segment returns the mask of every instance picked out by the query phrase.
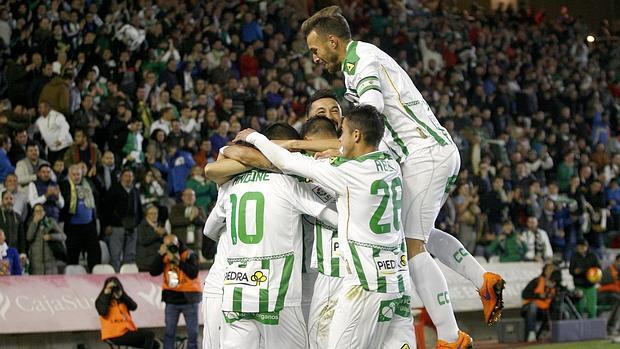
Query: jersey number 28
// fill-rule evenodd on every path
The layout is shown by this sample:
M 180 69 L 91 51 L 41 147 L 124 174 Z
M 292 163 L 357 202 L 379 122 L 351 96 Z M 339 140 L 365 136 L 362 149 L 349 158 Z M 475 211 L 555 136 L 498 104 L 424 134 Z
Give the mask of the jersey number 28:
M 381 195 L 379 191 L 383 192 L 379 206 L 373 214 L 370 220 L 370 227 L 373 232 L 377 234 L 383 234 L 392 232 L 391 225 L 393 225 L 395 231 L 400 230 L 400 214 L 402 194 L 402 186 L 400 178 L 395 178 L 389 186 L 385 180 L 377 180 L 372 183 L 370 191 L 372 195 Z M 391 196 L 391 200 L 393 213 L 392 214 L 393 218 L 392 222 L 382 224 L 380 223 L 390 201 Z M 400 188 L 401 198 L 398 195 L 398 188 Z

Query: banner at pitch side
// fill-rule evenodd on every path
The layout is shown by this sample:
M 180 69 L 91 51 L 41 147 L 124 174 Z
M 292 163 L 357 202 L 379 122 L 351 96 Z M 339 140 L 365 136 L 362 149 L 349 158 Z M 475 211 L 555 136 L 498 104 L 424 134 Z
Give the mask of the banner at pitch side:
M 114 275 L 50 275 L 48 276 L 28 276 L 0 277 L 0 334 L 37 333 L 100 330 L 100 324 L 94 301 L 102 290 L 105 279 Z M 164 310 L 165 304 L 161 302 L 161 292 L 162 276 L 153 277 L 146 273 L 136 274 L 114 274 L 122 283 L 126 293 L 138 304 L 137 310 L 130 313 L 137 327 L 164 327 Z M 204 281 L 207 271 L 201 271 L 199 278 Z M 202 314 L 199 322 L 203 323 Z M 184 324 L 182 316 L 180 324 Z

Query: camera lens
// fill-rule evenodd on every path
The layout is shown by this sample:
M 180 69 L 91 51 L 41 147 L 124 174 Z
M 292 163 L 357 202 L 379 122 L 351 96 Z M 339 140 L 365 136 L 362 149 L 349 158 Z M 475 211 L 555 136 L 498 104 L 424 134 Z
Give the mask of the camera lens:
M 175 244 L 171 244 L 169 245 L 168 246 L 168 251 L 171 253 L 177 253 L 179 250 L 178 246 L 174 245 Z

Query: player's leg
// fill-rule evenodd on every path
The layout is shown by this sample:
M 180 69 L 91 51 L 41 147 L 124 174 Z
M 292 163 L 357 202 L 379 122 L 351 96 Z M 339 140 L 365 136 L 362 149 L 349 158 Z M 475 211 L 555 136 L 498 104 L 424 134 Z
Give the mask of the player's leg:
M 390 306 L 390 301 L 401 297 L 397 295 L 364 291 L 361 286 L 350 286 L 340 292 L 333 311 L 333 317 L 330 322 L 328 348 L 335 349 L 380 348 L 385 339 L 390 322 L 394 315 L 394 305 Z
M 203 312 L 204 318 L 203 341 L 202 349 L 220 349 L 220 331 L 221 323 L 223 320 L 221 311 L 222 297 L 213 296 L 215 297 L 203 297 Z
M 330 311 L 333 311 L 337 297 L 337 293 L 342 283 L 342 279 L 328 276 L 319 273 L 314 284 L 314 291 L 310 308 L 308 323 L 308 332 L 311 349 L 324 348 L 328 345 L 329 325 L 331 318 Z
M 456 155 L 448 156 L 438 153 L 445 147 L 433 147 L 421 150 L 402 164 L 403 181 L 402 220 L 407 243 L 410 273 L 417 292 L 437 329 L 438 338 L 449 343 L 457 341 L 459 337 L 459 330 L 449 298 L 447 282 L 437 263 L 426 250 L 425 245 L 436 218 L 440 210 L 448 179 L 459 168 L 458 149 Z
M 300 306 L 294 307 L 284 307 L 279 314 L 279 320 L 277 325 L 265 325 L 261 324 L 261 332 L 264 342 L 264 348 L 279 348 L 306 349 L 309 347 L 306 327 L 302 310 Z
M 253 320 L 244 320 L 231 321 L 231 324 L 227 321 L 222 321 L 222 325 L 220 331 L 220 344 L 222 348 L 235 348 L 256 349 L 260 349 L 261 336 L 259 328 L 262 324 L 259 323 Z
M 438 229 L 433 228 L 430 233 L 426 247 L 429 252 L 436 257 L 444 264 L 464 277 L 472 282 L 478 290 L 483 304 L 483 310 L 485 321 L 490 325 L 499 320 L 503 306 L 502 292 L 505 284 L 504 280 L 497 274 L 486 271 L 469 252 L 465 248 L 460 241 L 451 235 Z

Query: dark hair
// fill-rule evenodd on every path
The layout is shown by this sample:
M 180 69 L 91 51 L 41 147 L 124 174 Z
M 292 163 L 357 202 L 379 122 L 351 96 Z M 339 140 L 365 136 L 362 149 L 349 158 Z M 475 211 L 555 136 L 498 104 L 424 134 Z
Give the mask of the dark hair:
M 26 149 L 28 149 L 30 147 L 38 147 L 38 144 L 32 141 L 28 141 L 26 145 Z
M 315 135 L 320 134 L 325 136 L 329 138 L 337 138 L 338 132 L 336 126 L 332 120 L 324 116 L 316 116 L 310 118 L 303 125 L 300 132 L 301 138 L 305 138 L 309 135 Z
M 134 172 L 131 168 L 127 167 L 125 167 L 121 170 L 120 175 L 122 178 L 122 175 L 126 173 L 127 172 L 132 172 L 130 173 L 134 174 Z
M 327 89 L 320 89 L 310 96 L 307 101 L 306 106 L 306 111 L 309 112 L 311 105 L 316 101 L 321 99 L 328 98 L 332 99 L 338 102 L 337 96 L 334 91 Z M 308 117 L 314 117 L 314 115 L 308 115 Z
M 4 133 L 0 133 L 0 146 L 4 145 L 5 144 L 9 141 L 9 137 L 5 134 Z
M 84 136 L 88 137 L 88 133 L 85 128 L 81 127 L 76 127 L 73 132 L 74 136 L 79 132 L 81 132 L 85 135 Z
M 348 120 L 349 126 L 352 130 L 358 129 L 362 133 L 364 141 L 367 144 L 377 147 L 383 137 L 385 128 L 384 123 L 384 117 L 380 114 L 376 108 L 370 105 L 359 105 L 351 108 L 343 117 L 343 118 Z
M 38 166 L 37 171 L 38 173 L 43 167 L 47 167 L 51 169 L 52 169 L 51 165 L 48 163 L 42 163 Z
M 339 6 L 331 6 L 322 9 L 303 22 L 301 27 L 301 31 L 306 38 L 312 31 L 315 31 L 319 34 L 333 35 L 339 38 L 347 40 L 351 40 L 351 32 L 348 23 L 342 14 L 342 12 Z
M 263 128 L 262 132 L 268 139 L 273 140 L 291 140 L 296 139 L 296 140 L 300 139 L 300 135 L 293 127 L 286 123 L 275 123 Z
M 106 286 L 109 282 L 113 281 L 115 282 L 117 287 L 124 293 L 125 293 L 124 289 L 121 282 L 120 281 L 117 277 L 114 276 L 110 277 L 109 277 L 104 281 L 102 290 L 101 291 L 102 294 L 105 290 Z

